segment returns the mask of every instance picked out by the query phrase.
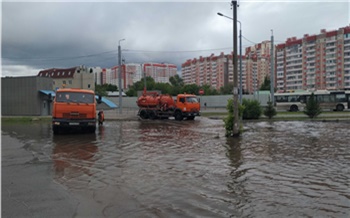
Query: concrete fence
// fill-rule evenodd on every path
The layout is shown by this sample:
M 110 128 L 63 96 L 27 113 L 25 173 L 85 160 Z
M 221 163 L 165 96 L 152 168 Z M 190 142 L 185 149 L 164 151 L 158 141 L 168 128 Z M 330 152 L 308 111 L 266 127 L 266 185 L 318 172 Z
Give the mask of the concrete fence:
M 208 108 L 225 108 L 227 104 L 228 99 L 232 99 L 234 95 L 217 95 L 213 96 L 199 96 L 202 108 L 203 107 L 205 102 Z M 123 111 L 130 109 L 130 110 L 135 109 L 139 108 L 138 107 L 136 103 L 137 99 L 137 97 L 123 97 L 122 100 L 122 105 Z M 265 93 L 261 93 L 261 94 L 256 93 L 255 95 L 242 95 L 243 99 L 255 99 L 259 101 L 261 105 L 262 106 L 266 106 L 269 98 L 269 95 Z M 112 101 L 116 104 L 119 105 L 119 97 L 108 97 L 106 98 Z M 176 98 L 175 95 L 174 98 Z

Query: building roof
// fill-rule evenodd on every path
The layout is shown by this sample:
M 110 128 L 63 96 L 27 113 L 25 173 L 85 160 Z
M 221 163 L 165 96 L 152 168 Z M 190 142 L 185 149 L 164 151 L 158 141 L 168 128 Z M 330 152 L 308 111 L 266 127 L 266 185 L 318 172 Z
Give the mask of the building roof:
M 40 71 L 38 74 L 39 77 L 43 77 L 60 78 L 73 78 L 75 72 L 77 68 L 78 67 L 73 67 L 71 68 L 63 69 L 57 68 L 53 68 Z

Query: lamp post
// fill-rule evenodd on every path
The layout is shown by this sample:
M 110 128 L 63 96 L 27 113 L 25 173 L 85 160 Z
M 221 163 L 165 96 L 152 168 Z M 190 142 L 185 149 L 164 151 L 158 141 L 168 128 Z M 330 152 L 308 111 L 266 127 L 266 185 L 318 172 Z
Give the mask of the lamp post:
M 237 1 L 232 0 L 231 5 L 232 3 L 233 13 L 233 47 L 234 51 L 233 58 L 233 68 L 234 66 L 233 73 L 233 106 L 234 116 L 233 129 L 232 134 L 234 137 L 239 136 L 239 125 L 238 98 L 238 87 L 237 58 Z
M 237 21 L 240 25 L 239 33 L 239 37 L 240 51 L 239 50 L 240 61 L 239 66 L 240 64 L 240 83 L 239 94 L 240 104 L 242 104 L 242 94 L 243 88 L 242 79 L 243 81 L 242 76 L 242 31 L 241 29 L 242 25 L 240 21 L 238 19 Z M 227 16 L 219 12 L 217 14 L 220 16 L 226 17 L 227 18 L 233 20 L 233 18 Z
M 121 86 L 122 88 L 121 75 L 121 49 L 120 42 L 126 39 L 121 39 L 120 41 L 119 39 L 118 46 L 118 72 L 119 70 L 118 74 L 119 82 L 118 80 L 119 96 L 119 113 L 122 114 L 122 90 Z

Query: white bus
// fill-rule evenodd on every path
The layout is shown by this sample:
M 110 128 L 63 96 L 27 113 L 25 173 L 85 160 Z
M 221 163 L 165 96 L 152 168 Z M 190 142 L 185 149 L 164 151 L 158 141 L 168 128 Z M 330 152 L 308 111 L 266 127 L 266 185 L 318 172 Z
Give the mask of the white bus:
M 319 103 L 322 110 L 341 111 L 345 109 L 350 109 L 350 91 L 336 91 L 322 90 L 318 90 L 313 92 L 315 96 L 317 102 Z M 300 91 L 302 92 L 280 93 L 276 93 L 274 94 L 277 110 L 298 111 L 303 110 L 306 104 L 312 93 L 311 91 Z

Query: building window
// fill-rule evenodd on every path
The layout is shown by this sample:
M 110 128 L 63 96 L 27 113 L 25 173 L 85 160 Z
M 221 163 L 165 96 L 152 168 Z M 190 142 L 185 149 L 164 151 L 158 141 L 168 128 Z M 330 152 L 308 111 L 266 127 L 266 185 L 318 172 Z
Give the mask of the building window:
M 69 84 L 72 84 L 72 80 L 69 80 Z
M 66 82 L 67 81 L 63 80 L 63 84 L 66 84 Z
M 88 88 L 90 88 L 90 84 L 88 84 Z

